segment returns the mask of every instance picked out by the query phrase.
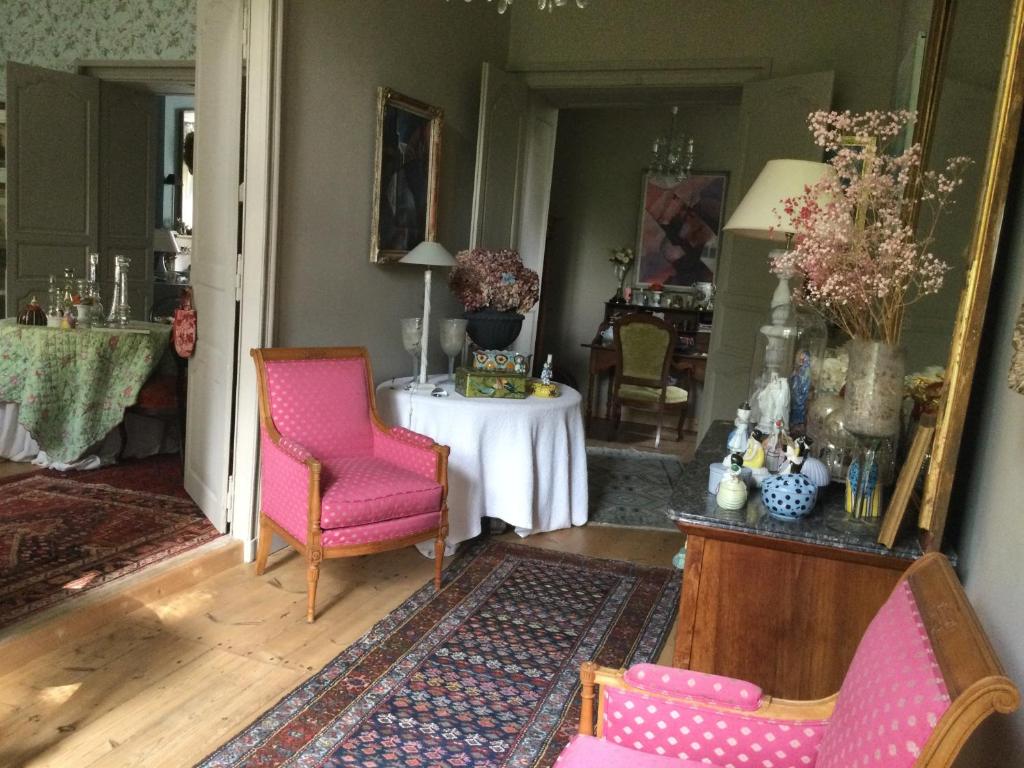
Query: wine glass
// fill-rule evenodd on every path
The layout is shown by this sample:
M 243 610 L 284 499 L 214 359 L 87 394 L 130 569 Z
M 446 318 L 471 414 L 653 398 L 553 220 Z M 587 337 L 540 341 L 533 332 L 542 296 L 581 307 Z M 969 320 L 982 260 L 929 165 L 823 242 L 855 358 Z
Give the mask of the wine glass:
M 422 335 L 422 317 L 401 319 L 402 339 L 403 346 L 413 359 L 413 373 L 411 381 L 403 388 L 406 390 L 413 390 L 416 386 L 418 374 L 418 366 L 420 358 Z
M 456 357 L 462 350 L 465 341 L 465 337 L 468 321 L 464 319 L 448 318 L 441 321 L 440 336 L 442 349 L 448 357 L 448 375 L 447 384 L 453 385 L 454 362 Z

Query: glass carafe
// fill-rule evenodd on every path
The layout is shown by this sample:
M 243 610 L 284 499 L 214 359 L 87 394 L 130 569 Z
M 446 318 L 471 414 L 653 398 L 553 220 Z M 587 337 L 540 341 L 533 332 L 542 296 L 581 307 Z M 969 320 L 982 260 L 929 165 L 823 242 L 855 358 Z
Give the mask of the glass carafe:
M 128 302 L 128 292 L 127 281 L 130 264 L 130 258 L 123 255 L 115 255 L 114 282 L 114 291 L 108 316 L 108 323 L 123 326 L 127 325 L 131 314 L 131 308 Z

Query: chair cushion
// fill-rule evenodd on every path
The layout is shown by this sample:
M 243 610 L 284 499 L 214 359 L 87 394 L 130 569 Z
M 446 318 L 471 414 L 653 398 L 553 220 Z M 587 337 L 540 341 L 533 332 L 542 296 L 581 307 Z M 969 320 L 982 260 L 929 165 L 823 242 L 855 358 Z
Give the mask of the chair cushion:
M 715 764 L 695 762 L 674 757 L 654 755 L 641 752 L 590 736 L 577 735 L 561 753 L 555 764 L 559 768 L 706 768 L 710 765 L 714 768 Z
M 329 529 L 363 525 L 440 511 L 441 485 L 436 481 L 397 466 L 385 460 L 367 456 L 322 460 L 321 491 L 321 529 Z
M 841 687 L 828 731 L 820 747 L 817 768 L 836 768 L 854 765 L 883 765 L 887 768 L 908 768 L 913 765 L 938 721 L 949 707 L 950 698 L 909 583 L 905 581 L 898 585 L 865 632 Z
M 436 529 L 440 523 L 439 508 L 427 513 L 375 523 L 323 530 L 320 543 L 326 548 L 345 546 L 353 546 L 373 542 L 392 541 Z
M 660 389 L 653 387 L 646 387 L 635 385 L 624 384 L 619 387 L 619 397 L 626 400 L 648 401 L 654 403 L 658 401 L 660 394 Z M 686 390 L 675 386 L 667 386 L 666 391 L 666 403 L 670 404 L 685 403 L 688 399 L 688 394 Z

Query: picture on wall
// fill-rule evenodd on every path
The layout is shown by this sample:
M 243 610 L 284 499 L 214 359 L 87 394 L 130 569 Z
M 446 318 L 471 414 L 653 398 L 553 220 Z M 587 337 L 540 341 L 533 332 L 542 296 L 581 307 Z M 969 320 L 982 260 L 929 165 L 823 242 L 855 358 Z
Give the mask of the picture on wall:
M 442 116 L 442 110 L 402 95 L 388 88 L 379 88 L 378 93 L 377 129 L 370 262 L 385 262 L 396 261 L 421 242 L 435 239 L 437 186 Z
M 658 283 L 666 289 L 688 287 L 698 282 L 713 282 L 719 246 L 728 176 L 726 172 L 694 171 L 683 181 L 668 181 L 656 174 L 644 174 L 637 252 L 636 283 L 639 288 Z

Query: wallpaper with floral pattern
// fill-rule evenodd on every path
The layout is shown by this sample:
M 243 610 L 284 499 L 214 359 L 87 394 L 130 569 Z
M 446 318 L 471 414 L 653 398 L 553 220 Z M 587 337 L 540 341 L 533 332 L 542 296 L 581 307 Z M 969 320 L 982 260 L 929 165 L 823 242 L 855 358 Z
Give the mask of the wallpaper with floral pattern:
M 74 71 L 76 61 L 87 59 L 114 60 L 193 60 L 195 53 L 195 0 L 3 0 L 0 4 L 0 101 L 6 101 L 6 60 L 66 71 Z

